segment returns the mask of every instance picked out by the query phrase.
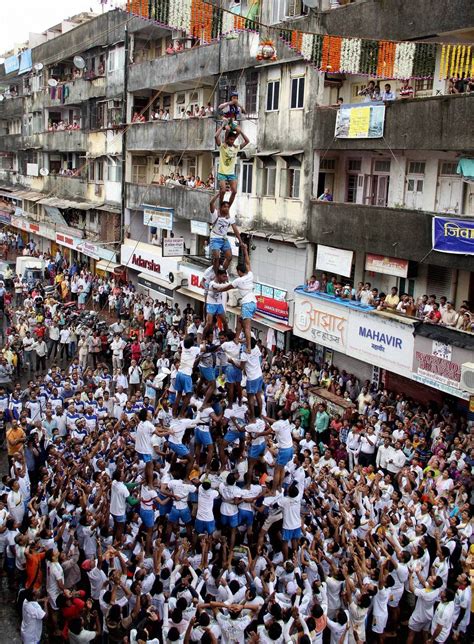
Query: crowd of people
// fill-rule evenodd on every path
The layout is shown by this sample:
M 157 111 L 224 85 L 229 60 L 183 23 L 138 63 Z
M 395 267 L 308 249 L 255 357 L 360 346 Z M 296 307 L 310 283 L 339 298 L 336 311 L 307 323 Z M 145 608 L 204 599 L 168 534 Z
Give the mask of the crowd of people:
M 294 644 L 384 642 L 398 637 L 411 644 L 418 636 L 429 642 L 471 641 L 471 575 L 474 562 L 471 513 L 474 454 L 472 426 L 452 406 L 424 405 L 327 364 L 317 364 L 313 345 L 295 351 L 270 351 L 254 338 L 251 322 L 257 308 L 249 253 L 231 214 L 237 153 L 247 142 L 237 126 L 230 123 L 215 135 L 219 148 L 218 193 L 211 199 L 210 265 L 204 274 L 205 304 L 202 316 L 188 304 L 184 309 L 138 294 L 131 283 L 91 274 L 84 265 L 45 255 L 45 284 L 27 285 L 16 277 L 0 289 L 0 307 L 4 317 L 0 383 L 0 431 L 4 432 L 9 466 L 0 488 L 0 552 L 9 585 L 17 588 L 22 642 L 37 644 L 47 631 L 48 642 L 166 643 L 179 642 Z M 225 292 L 236 288 L 242 302 L 236 330 L 230 330 L 225 313 Z M 234 269 L 228 235 L 231 227 L 241 247 L 238 262 Z M 317 287 L 329 294 L 332 281 L 322 279 Z
M 386 293 L 373 286 L 370 282 L 358 282 L 357 287 L 339 282 L 335 276 L 328 277 L 327 273 L 322 273 L 320 278 L 314 274 L 308 279 L 305 288 L 308 292 L 325 294 L 334 297 L 358 302 L 362 305 L 384 311 L 416 318 L 424 322 L 453 328 L 470 333 L 474 332 L 474 313 L 471 309 L 471 304 L 465 299 L 456 311 L 454 303 L 445 296 L 437 298 L 436 294 L 425 294 L 415 297 L 406 293 L 400 293 L 396 286 L 391 287 L 390 293 Z

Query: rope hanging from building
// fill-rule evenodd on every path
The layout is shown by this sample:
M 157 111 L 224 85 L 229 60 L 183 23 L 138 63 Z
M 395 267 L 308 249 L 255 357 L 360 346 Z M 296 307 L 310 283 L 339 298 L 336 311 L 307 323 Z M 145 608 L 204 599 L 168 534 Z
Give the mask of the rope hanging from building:
M 263 25 L 258 20 L 259 1 L 250 7 L 247 17 L 235 14 L 228 10 L 216 6 L 204 0 L 127 0 L 127 13 L 151 20 L 171 29 L 183 31 L 188 37 L 199 38 L 203 44 L 237 32 L 248 31 L 259 33 L 265 29 L 266 34 L 274 34 L 305 60 L 322 72 L 364 75 L 387 79 L 434 78 L 437 53 L 441 48 L 442 62 L 439 73 L 440 79 L 461 75 L 474 76 L 474 47 L 467 45 L 446 45 L 430 42 L 400 42 L 359 38 L 347 38 Z

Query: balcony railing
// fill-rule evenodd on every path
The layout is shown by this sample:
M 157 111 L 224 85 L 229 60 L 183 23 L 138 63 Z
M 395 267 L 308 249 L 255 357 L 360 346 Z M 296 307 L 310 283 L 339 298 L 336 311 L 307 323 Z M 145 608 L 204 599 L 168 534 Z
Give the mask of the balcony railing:
M 166 150 L 179 151 L 183 150 L 198 151 L 213 150 L 215 146 L 214 137 L 216 129 L 215 121 L 210 118 L 193 118 L 167 121 L 156 120 L 143 123 L 134 123 L 129 129 L 127 135 L 127 147 L 129 151 Z
M 386 104 L 384 134 L 383 138 L 359 139 L 343 139 L 335 138 L 335 126 L 338 107 L 321 107 L 314 110 L 315 128 L 314 148 L 322 150 L 420 150 L 466 151 L 474 150 L 474 131 L 468 125 L 472 120 L 474 104 L 474 95 L 468 94 L 454 95 L 414 99 L 398 100 Z
M 424 211 L 347 203 L 312 201 L 308 227 L 308 239 L 315 243 L 353 250 L 362 254 L 369 252 L 391 257 L 396 257 L 417 262 L 428 262 L 439 266 L 454 267 L 469 271 L 474 271 L 474 256 L 455 255 L 432 251 L 432 220 L 435 214 Z
M 127 207 L 133 209 L 141 209 L 143 204 L 156 205 L 174 209 L 175 216 L 180 218 L 189 220 L 210 221 L 209 204 L 213 193 L 207 190 L 192 189 L 181 186 L 170 187 L 151 184 L 145 185 L 127 183 L 126 192 Z

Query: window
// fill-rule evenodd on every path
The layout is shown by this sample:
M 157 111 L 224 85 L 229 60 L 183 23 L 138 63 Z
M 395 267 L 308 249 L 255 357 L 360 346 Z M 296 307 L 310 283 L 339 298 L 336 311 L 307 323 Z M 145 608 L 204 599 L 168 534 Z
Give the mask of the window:
M 386 159 L 388 160 L 375 160 L 374 163 L 374 171 L 377 172 L 385 172 L 389 173 L 390 171 L 391 162 L 390 159 Z
M 336 159 L 329 159 L 325 158 L 327 159 L 322 159 L 320 162 L 320 170 L 333 170 L 333 172 L 336 168 Z
M 409 164 L 409 168 L 408 173 L 411 174 L 424 174 L 425 172 L 425 162 L 410 162 Z
M 411 192 L 415 192 L 419 193 L 423 192 L 424 181 L 421 179 L 408 179 L 407 189 Z
M 288 0 L 272 0 L 271 6 L 270 23 L 273 24 L 278 23 L 284 20 L 284 19 L 287 14 L 288 4 Z
M 273 197 L 275 196 L 276 178 L 276 163 L 272 160 L 270 161 L 264 161 L 264 164 L 262 176 L 262 196 L 267 196 Z
M 256 114 L 258 107 L 257 103 L 258 99 L 258 72 L 251 72 L 247 74 L 246 83 L 245 103 L 246 109 L 249 114 Z
M 277 111 L 279 108 L 279 100 L 280 84 L 280 80 L 268 82 L 267 86 L 267 90 L 266 111 Z
M 361 170 L 361 159 L 349 159 L 348 164 L 348 171 L 351 172 L 360 172 Z
M 291 92 L 290 109 L 302 109 L 304 105 L 304 93 L 305 77 L 296 77 L 291 79 Z
M 111 182 L 115 182 L 120 183 L 122 180 L 122 165 L 121 158 L 114 159 L 108 158 L 107 165 L 107 180 Z
M 117 48 L 110 50 L 108 54 L 108 72 L 111 73 L 119 70 L 123 68 L 124 64 L 124 47 L 117 47 Z
M 89 182 L 103 182 L 104 178 L 104 165 L 102 159 L 98 159 L 93 161 L 89 164 Z
M 146 157 L 132 157 L 132 183 L 142 184 L 146 183 L 147 175 L 147 161 Z
M 420 92 L 427 91 L 431 91 L 433 88 L 433 78 L 427 78 L 425 79 L 417 79 L 416 78 L 414 87 L 416 95 Z
M 287 0 L 286 16 L 291 17 L 296 17 L 307 14 L 307 9 L 303 4 L 302 0 Z
M 457 162 L 441 162 L 441 166 L 440 173 L 442 175 L 457 175 Z
M 300 199 L 300 189 L 301 169 L 296 167 L 291 167 L 285 170 L 286 176 L 286 186 L 285 197 L 293 199 Z
M 242 162 L 242 185 L 241 192 L 245 194 L 252 194 L 253 176 L 253 162 Z

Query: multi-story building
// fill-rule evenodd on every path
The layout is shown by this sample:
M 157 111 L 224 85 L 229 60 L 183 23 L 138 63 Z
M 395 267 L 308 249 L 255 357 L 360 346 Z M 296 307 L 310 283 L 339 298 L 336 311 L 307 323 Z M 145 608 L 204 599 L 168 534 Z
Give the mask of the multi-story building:
M 401 294 L 445 296 L 458 309 L 464 300 L 474 303 L 473 254 L 452 254 L 432 250 L 432 226 L 435 213 L 468 221 L 474 214 L 472 182 L 468 170 L 474 151 L 472 128 L 473 93 L 448 94 L 448 81 L 443 78 L 439 48 L 433 78 L 414 80 L 415 98 L 399 99 L 402 81 L 373 77 L 383 87 L 388 82 L 397 99 L 386 102 L 383 137 L 350 139 L 334 136 L 340 104 L 361 104 L 368 76 L 318 71 L 274 35 L 277 60 L 257 60 L 259 34 L 249 30 L 211 40 L 163 26 L 156 13 L 148 21 L 114 10 L 32 49 L 32 72 L 3 76 L 2 84 L 18 85 L 18 97 L 0 103 L 2 179 L 19 192 L 10 197 L 29 217 L 12 217 L 11 225 L 38 226 L 43 237 L 56 243 L 64 229 L 56 214 L 59 210 L 67 226 L 85 231 L 103 264 L 125 264 L 129 278 L 150 295 L 199 308 L 204 296 L 199 283 L 208 261 L 209 204 L 213 191 L 205 185 L 218 167 L 214 136 L 219 123 L 215 109 L 236 90 L 247 113 L 240 126 L 251 141 L 238 163 L 238 195 L 233 208 L 240 228 L 249 235 L 252 265 L 260 298 L 254 331 L 263 340 L 281 347 L 307 340 L 315 343 L 317 356 L 366 379 L 383 378 L 387 384 L 426 399 L 447 392 L 467 401 L 469 389 L 461 380 L 462 364 L 474 362 L 473 335 L 319 296 L 297 289 L 311 274 L 334 276 L 340 284 L 366 282 L 386 293 L 396 286 Z M 441 3 L 423 0 L 415 6 L 395 0 L 340 2 L 322 0 L 315 9 L 298 0 L 220 2 L 243 16 L 257 8 L 260 23 L 274 27 L 361 38 L 470 44 L 474 39 L 473 5 L 466 0 Z M 86 60 L 86 71 L 74 79 L 74 55 Z M 53 127 L 60 121 L 76 122 L 81 127 L 64 132 Z M 239 311 L 237 298 L 230 296 L 227 308 L 230 318 Z M 47 84 L 50 78 L 60 81 L 61 95 Z M 75 201 L 75 206 L 47 202 L 43 199 Z M 84 245 L 74 240 L 73 251 L 84 252 Z M 333 201 L 319 200 L 326 188 Z M 86 165 L 81 177 L 68 176 Z M 202 109 L 206 118 L 192 118 Z M 34 91 L 37 75 L 44 77 Z

